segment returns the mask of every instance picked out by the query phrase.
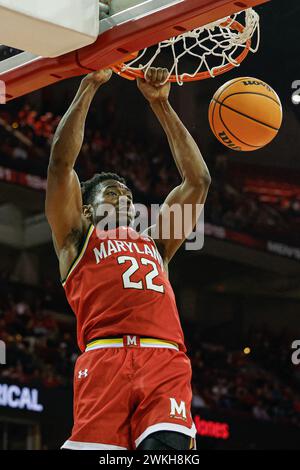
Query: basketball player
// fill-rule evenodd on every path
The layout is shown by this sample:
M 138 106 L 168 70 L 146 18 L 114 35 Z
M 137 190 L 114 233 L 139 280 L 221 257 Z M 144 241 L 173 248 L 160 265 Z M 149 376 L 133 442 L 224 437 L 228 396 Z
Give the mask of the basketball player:
M 170 193 L 160 211 L 152 238 L 146 234 L 137 234 L 131 226 L 134 219 L 134 209 L 131 191 L 124 179 L 113 173 L 95 175 L 92 179 L 80 185 L 74 167 L 83 142 L 85 121 L 92 100 L 98 89 L 110 79 L 112 70 L 104 70 L 87 75 L 82 81 L 76 97 L 57 128 L 53 142 L 48 172 L 46 203 L 46 214 L 52 230 L 54 246 L 59 262 L 60 273 L 67 298 L 77 318 L 77 331 L 78 343 L 82 353 L 76 361 L 74 376 L 74 423 L 72 435 L 61 448 L 68 449 L 104 449 L 182 450 L 195 448 L 195 428 L 191 414 L 191 364 L 187 355 L 174 295 L 168 279 L 168 263 L 185 239 L 174 236 L 175 223 L 172 218 L 170 236 L 163 236 L 160 227 L 168 216 L 168 206 L 190 204 L 194 208 L 190 226 L 191 232 L 198 218 L 196 206 L 205 202 L 210 182 L 209 173 L 197 145 L 168 102 L 170 83 L 163 84 L 168 70 L 151 68 L 145 79 L 138 79 L 138 86 L 166 133 L 175 162 L 182 178 L 181 184 Z M 106 215 L 111 220 L 115 217 L 115 227 L 98 228 L 103 218 L 103 206 L 113 208 Z

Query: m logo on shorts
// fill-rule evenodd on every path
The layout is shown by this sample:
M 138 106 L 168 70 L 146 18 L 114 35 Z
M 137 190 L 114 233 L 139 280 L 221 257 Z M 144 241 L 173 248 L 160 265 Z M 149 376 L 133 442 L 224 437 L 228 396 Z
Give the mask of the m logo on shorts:
M 170 398 L 171 405 L 171 409 L 170 416 L 178 419 L 180 418 L 186 420 L 186 406 L 184 401 L 181 401 L 179 405 L 176 400 L 174 398 Z
M 83 369 L 85 370 L 80 370 L 78 373 L 78 378 L 80 379 L 84 377 L 85 379 L 88 375 L 88 369 Z
M 140 345 L 139 338 L 137 336 L 133 336 L 127 335 L 123 337 L 124 345 L 128 347 L 139 347 Z

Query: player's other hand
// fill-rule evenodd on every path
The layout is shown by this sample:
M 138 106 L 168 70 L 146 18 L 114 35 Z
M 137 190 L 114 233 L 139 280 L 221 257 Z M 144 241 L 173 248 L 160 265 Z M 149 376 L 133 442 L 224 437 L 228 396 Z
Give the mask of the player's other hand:
M 83 80 L 87 82 L 91 82 L 101 85 L 109 81 L 112 75 L 112 70 L 110 69 L 101 69 L 103 70 L 93 72 L 85 76 Z
M 167 78 L 169 73 L 167 69 L 163 68 L 157 68 L 151 67 L 143 79 L 137 77 L 137 85 L 139 89 L 144 96 L 149 102 L 162 101 L 167 101 L 169 96 L 171 86 L 169 82 L 164 83 Z

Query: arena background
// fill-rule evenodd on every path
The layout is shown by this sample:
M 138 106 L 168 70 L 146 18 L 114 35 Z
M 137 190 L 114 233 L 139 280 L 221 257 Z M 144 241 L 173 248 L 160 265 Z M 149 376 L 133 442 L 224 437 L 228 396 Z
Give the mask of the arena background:
M 292 343 L 300 338 L 300 157 L 300 107 L 292 103 L 293 82 L 300 79 L 299 59 L 300 53 L 299 30 L 300 6 L 298 0 L 274 1 L 260 7 L 262 38 L 259 53 L 249 57 L 239 69 L 218 78 L 172 88 L 171 99 L 172 104 L 199 144 L 213 179 L 205 210 L 205 245 L 201 251 L 181 251 L 172 262 L 170 271 L 193 368 L 193 410 L 199 449 L 299 449 L 300 435 L 300 366 L 292 362 Z M 57 449 L 68 436 L 72 423 L 72 369 L 78 353 L 75 338 L 75 322 L 59 282 L 57 263 L 51 243 L 50 231 L 44 216 L 45 180 L 51 142 L 57 124 L 73 98 L 80 80 L 72 79 L 36 92 L 0 107 L 0 337 L 6 344 L 7 365 L 0 365 L 0 449 Z M 133 190 L 136 202 L 159 203 L 179 179 L 163 132 L 134 84 L 115 77 L 97 93 L 87 120 L 85 140 L 77 167 L 80 178 L 85 180 L 97 171 L 116 171 L 126 177 Z M 278 93 L 283 103 L 284 121 L 278 137 L 267 147 L 253 153 L 238 153 L 228 150 L 216 141 L 209 128 L 207 114 L 210 98 L 220 85 L 237 76 L 253 76 L 268 82 Z M 15 52 L 1 46 L 1 59 Z M 19 396 L 19 400 L 9 400 L 8 396 Z

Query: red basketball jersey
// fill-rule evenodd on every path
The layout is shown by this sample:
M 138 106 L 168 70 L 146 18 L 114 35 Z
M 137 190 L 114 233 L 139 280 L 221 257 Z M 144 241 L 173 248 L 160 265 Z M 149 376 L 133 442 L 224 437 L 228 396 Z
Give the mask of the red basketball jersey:
M 114 230 L 100 232 L 92 225 L 89 230 L 82 250 L 79 256 L 73 264 L 66 279 L 63 283 L 68 301 L 77 318 L 77 336 L 79 348 L 83 351 L 90 340 L 97 338 L 101 338 L 121 336 L 128 334 L 157 338 L 177 343 L 180 349 L 185 352 L 184 338 L 181 326 L 173 290 L 164 269 L 161 257 L 153 240 L 145 235 L 141 235 L 131 228 L 121 227 Z

